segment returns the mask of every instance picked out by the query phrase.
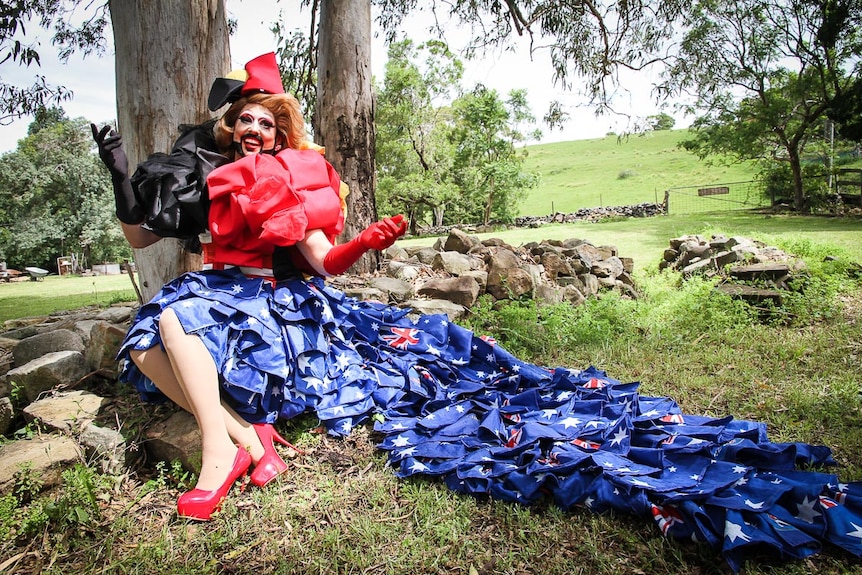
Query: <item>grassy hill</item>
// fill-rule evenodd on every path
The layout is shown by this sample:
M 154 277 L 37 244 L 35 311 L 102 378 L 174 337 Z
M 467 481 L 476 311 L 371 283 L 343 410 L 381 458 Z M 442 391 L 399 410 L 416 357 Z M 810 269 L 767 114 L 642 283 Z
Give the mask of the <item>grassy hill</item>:
M 604 138 L 527 146 L 526 168 L 541 175 L 540 183 L 521 204 L 518 215 L 544 215 L 556 212 L 572 212 L 582 208 L 625 205 L 662 201 L 665 189 L 683 186 L 695 186 L 704 187 L 752 180 L 755 170 L 751 163 L 724 165 L 716 163 L 712 165 L 677 147 L 678 143 L 688 137 L 688 130 L 682 129 L 656 132 L 622 138 L 611 135 Z

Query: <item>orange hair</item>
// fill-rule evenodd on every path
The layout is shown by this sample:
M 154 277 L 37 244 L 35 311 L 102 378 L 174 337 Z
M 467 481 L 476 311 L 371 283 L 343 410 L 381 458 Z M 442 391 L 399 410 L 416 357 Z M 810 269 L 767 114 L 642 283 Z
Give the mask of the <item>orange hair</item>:
M 243 108 L 249 104 L 259 104 L 271 112 L 276 122 L 276 146 L 298 149 L 307 147 L 305 125 L 298 100 L 292 94 L 272 94 L 256 93 L 239 99 L 234 103 L 229 108 L 215 124 L 214 133 L 217 146 L 222 153 L 232 156 L 232 149 L 234 126 Z

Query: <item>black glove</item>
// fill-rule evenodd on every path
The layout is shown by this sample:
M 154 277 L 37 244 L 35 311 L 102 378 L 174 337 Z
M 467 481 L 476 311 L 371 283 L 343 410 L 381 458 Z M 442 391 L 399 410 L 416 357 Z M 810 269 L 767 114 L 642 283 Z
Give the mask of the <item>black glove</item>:
M 99 151 L 99 156 L 110 172 L 115 196 L 116 214 L 119 220 L 127 224 L 140 224 L 145 219 L 145 212 L 140 206 L 134 193 L 128 173 L 128 160 L 123 148 L 121 136 L 112 130 L 110 125 L 106 126 L 99 130 L 95 124 L 91 124 L 91 130 Z

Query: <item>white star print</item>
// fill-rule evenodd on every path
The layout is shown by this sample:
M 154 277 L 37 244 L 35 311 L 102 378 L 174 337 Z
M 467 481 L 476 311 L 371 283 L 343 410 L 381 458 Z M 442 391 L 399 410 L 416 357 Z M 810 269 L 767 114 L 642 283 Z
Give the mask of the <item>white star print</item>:
M 340 369 L 344 370 L 349 364 L 349 359 L 347 355 L 341 352 L 336 358 L 336 364 Z
M 862 541 L 862 527 L 859 526 L 852 522 L 849 523 L 854 527 L 854 531 L 847 532 L 846 535 L 849 536 L 858 538 Z
M 741 525 L 726 521 L 725 526 L 725 536 L 729 538 L 733 543 L 737 539 L 741 539 L 746 542 L 751 540 L 750 536 L 745 534 Z
M 817 499 L 809 501 L 806 495 L 802 502 L 797 504 L 797 518 L 810 524 L 814 523 L 815 518 L 822 514 L 814 509 Z
M 567 430 L 570 427 L 574 427 L 580 424 L 581 420 L 577 418 L 571 416 L 562 420 L 561 422 Z
M 396 447 L 404 447 L 410 444 L 409 438 L 400 434 L 399 436 L 392 440 L 392 444 Z
M 617 444 L 621 445 L 623 440 L 627 439 L 627 434 L 624 430 L 620 429 L 614 436 L 611 441 L 611 445 Z

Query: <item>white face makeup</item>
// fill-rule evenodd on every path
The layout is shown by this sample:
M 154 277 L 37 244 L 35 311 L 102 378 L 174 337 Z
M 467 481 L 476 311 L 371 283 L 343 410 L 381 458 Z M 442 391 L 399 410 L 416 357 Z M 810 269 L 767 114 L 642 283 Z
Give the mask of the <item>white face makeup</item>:
M 242 109 L 234 125 L 234 135 L 233 139 L 235 148 L 242 156 L 260 153 L 264 151 L 270 152 L 275 151 L 276 136 L 277 132 L 274 116 L 268 109 L 259 104 L 248 104 Z

